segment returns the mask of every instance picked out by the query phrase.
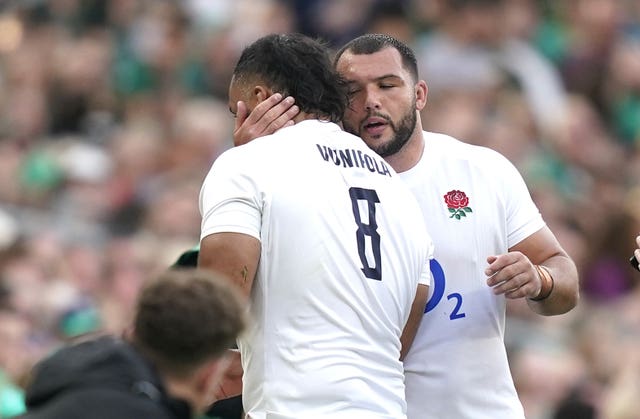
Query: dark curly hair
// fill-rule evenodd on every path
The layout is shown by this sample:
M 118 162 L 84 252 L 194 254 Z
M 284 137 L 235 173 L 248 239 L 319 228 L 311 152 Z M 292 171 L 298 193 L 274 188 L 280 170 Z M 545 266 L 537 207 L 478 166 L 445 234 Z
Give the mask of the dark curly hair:
M 243 304 L 243 299 L 230 282 L 208 271 L 190 268 L 169 270 L 147 284 L 140 294 L 135 313 L 132 343 L 155 364 L 158 369 L 167 374 L 180 377 L 186 376 L 204 362 L 221 355 L 234 344 L 239 333 L 244 329 L 246 322 Z
M 350 41 L 337 51 L 334 57 L 334 66 L 346 50 L 356 55 L 372 54 L 380 51 L 388 47 L 396 49 L 401 55 L 403 66 L 411 75 L 414 79 L 414 81 L 418 81 L 418 74 L 417 61 L 414 52 L 404 43 L 388 35 L 382 34 L 365 34 Z
M 256 77 L 267 83 L 273 91 L 294 97 L 297 105 L 303 111 L 336 122 L 341 120 L 348 103 L 348 91 L 344 80 L 332 66 L 329 49 L 322 41 L 296 33 L 273 34 L 262 37 L 244 49 L 234 70 L 233 75 L 235 82 L 249 81 Z

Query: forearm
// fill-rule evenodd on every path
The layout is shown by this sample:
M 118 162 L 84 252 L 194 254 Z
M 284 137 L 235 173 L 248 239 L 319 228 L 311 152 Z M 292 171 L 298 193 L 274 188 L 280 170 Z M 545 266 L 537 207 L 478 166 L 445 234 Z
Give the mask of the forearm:
M 547 269 L 552 278 L 553 283 L 553 287 L 549 295 L 545 298 L 537 301 L 529 298 L 527 301 L 531 309 L 539 314 L 549 316 L 563 314 L 574 308 L 577 304 L 579 297 L 579 285 L 577 269 L 573 261 L 567 255 L 556 255 L 541 262 L 540 265 Z

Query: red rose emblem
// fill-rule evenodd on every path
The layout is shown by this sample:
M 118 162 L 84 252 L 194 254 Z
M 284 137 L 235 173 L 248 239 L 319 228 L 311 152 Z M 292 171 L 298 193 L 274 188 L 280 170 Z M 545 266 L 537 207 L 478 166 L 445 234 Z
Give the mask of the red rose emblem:
M 451 214 L 449 218 L 455 218 L 458 220 L 467 216 L 468 213 L 473 213 L 472 209 L 468 206 L 469 202 L 469 198 L 466 196 L 465 192 L 457 190 L 452 190 L 447 193 L 444 197 L 445 202 L 447 206 L 449 213 Z
M 461 191 L 457 190 L 453 190 L 444 195 L 445 202 L 448 208 L 458 209 L 463 208 L 468 206 L 469 200 L 465 193 Z

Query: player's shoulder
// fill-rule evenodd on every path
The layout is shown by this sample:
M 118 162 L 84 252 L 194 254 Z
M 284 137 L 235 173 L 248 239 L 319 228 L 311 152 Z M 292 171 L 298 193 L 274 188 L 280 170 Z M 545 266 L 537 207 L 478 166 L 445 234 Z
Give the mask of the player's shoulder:
M 423 133 L 427 149 L 427 153 L 432 154 L 439 160 L 443 159 L 448 161 L 455 160 L 462 160 L 474 165 L 491 166 L 497 164 L 510 164 L 507 158 L 499 152 L 488 147 L 470 144 L 447 134 L 425 131 Z
M 227 149 L 217 157 L 214 163 L 219 165 L 224 164 L 236 164 L 242 162 L 255 164 L 259 161 L 269 158 L 273 155 L 279 155 L 283 146 L 283 139 L 287 137 L 278 131 L 278 132 L 256 138 L 244 144 Z
M 219 170 L 228 166 L 232 166 L 241 161 L 246 159 L 247 149 L 248 151 L 249 147 L 244 147 L 249 144 L 244 144 L 246 145 L 238 146 L 227 149 L 220 154 L 216 157 L 212 164 L 212 168 L 215 168 Z
M 235 178 L 239 176 L 245 176 L 255 177 L 264 161 L 269 159 L 268 153 L 259 151 L 263 147 L 257 147 L 252 142 L 246 144 L 230 148 L 223 152 L 214 159 L 204 180 L 205 183 L 209 183 L 213 177 L 221 178 Z

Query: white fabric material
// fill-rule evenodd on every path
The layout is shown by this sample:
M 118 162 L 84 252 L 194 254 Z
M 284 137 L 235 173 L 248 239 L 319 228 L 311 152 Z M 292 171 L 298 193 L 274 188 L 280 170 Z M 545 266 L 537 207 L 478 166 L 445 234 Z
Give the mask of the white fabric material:
M 245 374 L 243 393 L 244 406 L 251 418 L 279 417 L 330 418 L 404 418 L 406 413 L 402 364 L 399 360 L 401 332 L 406 322 L 418 283 L 430 283 L 429 259 L 432 255 L 432 245 L 416 200 L 393 169 L 356 137 L 343 131 L 334 123 L 307 120 L 223 153 L 215 162 L 203 185 L 199 204 L 203 215 L 201 238 L 217 232 L 237 232 L 252 235 L 261 241 L 261 258 L 251 297 L 252 326 L 239 342 Z M 350 187 L 376 191 L 380 203 L 350 197 Z M 378 263 L 372 249 L 379 244 Z M 382 279 L 374 279 L 377 267 Z
M 486 283 L 485 269 L 487 256 L 506 253 L 508 249 L 542 228 L 545 224 L 516 168 L 503 156 L 487 148 L 469 145 L 446 135 L 424 132 L 425 150 L 419 164 L 400 175 L 413 191 L 423 210 L 426 223 L 435 245 L 434 259 L 432 263 L 433 285 L 430 290 L 430 298 L 416 338 L 405 360 L 406 386 L 409 419 L 524 419 L 523 409 L 516 393 L 510 372 L 504 342 L 505 312 L 505 297 L 494 295 Z M 467 207 L 471 208 L 458 218 L 448 209 L 444 196 L 454 190 L 463 192 L 469 200 Z

